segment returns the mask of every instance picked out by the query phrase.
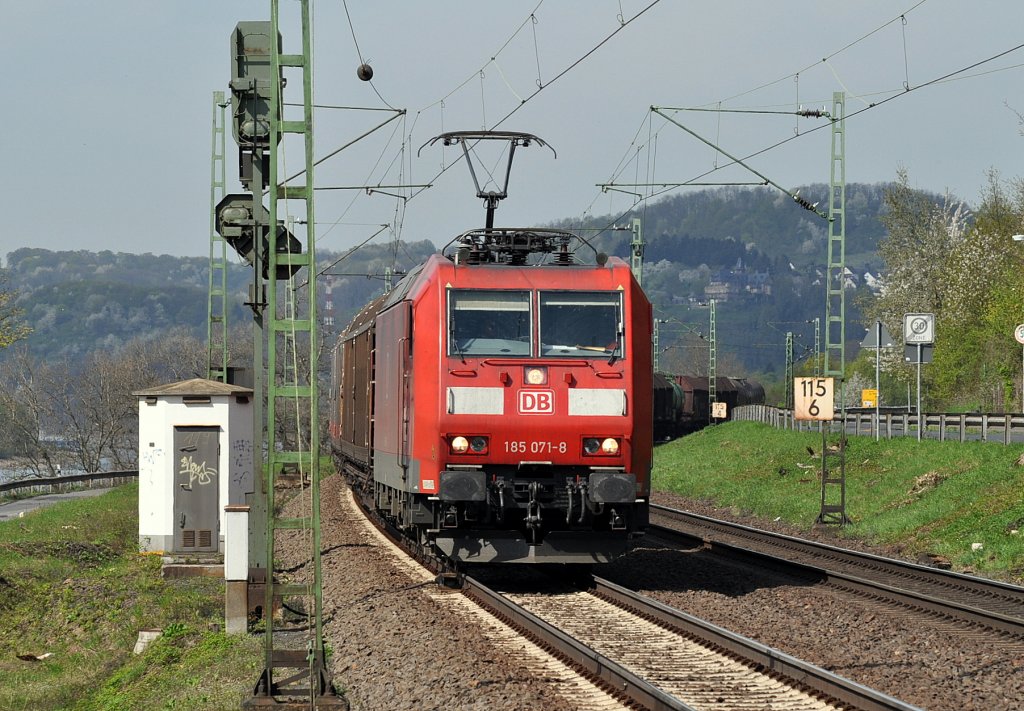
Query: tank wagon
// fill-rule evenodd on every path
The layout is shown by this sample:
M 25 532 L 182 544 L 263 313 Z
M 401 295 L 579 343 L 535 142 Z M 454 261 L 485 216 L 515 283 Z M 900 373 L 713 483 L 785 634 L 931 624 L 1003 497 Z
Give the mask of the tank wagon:
M 608 561 L 628 551 L 629 542 L 647 527 L 653 438 L 652 308 L 624 260 L 594 253 L 594 263 L 584 264 L 575 255 L 585 240 L 559 230 L 488 228 L 461 234 L 447 248 L 410 272 L 392 291 L 367 305 L 340 336 L 333 351 L 330 428 L 333 453 L 339 465 L 381 512 L 416 539 L 455 560 L 474 563 L 524 562 L 591 563 Z
M 675 438 L 700 429 L 710 423 L 708 378 L 703 376 L 690 376 L 655 373 L 653 381 L 654 436 L 657 441 Z M 765 394 L 763 386 L 756 381 L 743 378 L 720 377 L 715 380 L 717 402 L 726 402 L 729 418 L 735 408 L 746 405 L 764 403 Z

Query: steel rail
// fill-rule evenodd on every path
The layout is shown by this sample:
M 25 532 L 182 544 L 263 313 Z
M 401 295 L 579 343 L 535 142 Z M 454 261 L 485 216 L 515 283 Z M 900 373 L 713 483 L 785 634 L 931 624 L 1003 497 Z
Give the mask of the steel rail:
M 373 525 L 408 554 L 437 575 L 438 583 L 461 588 L 462 593 L 509 625 L 537 642 L 544 649 L 576 669 L 613 695 L 651 711 L 695 711 L 693 707 L 633 673 L 618 663 L 548 623 L 478 580 L 455 570 L 451 564 L 425 553 L 422 547 L 405 537 L 392 524 L 377 516 L 368 506 L 368 497 L 356 496 L 356 500 Z M 866 711 L 913 711 L 917 708 L 805 662 L 645 597 L 602 579 L 593 578 L 594 595 L 677 633 L 698 639 L 772 675 L 780 676 L 815 693 Z
M 464 577 L 463 582 L 463 593 L 510 625 L 540 642 L 545 649 L 576 667 L 585 669 L 587 675 L 600 681 L 610 691 L 652 711 L 694 711 L 693 707 L 666 693 L 628 670 L 536 616 L 474 578 Z
M 669 539 L 682 537 L 691 540 L 699 540 L 712 551 L 734 557 L 748 557 L 778 569 L 795 570 L 821 578 L 830 584 L 859 594 L 890 600 L 904 606 L 987 628 L 1017 638 L 1024 639 L 1024 587 L 841 548 L 652 504 L 652 512 L 695 530 L 690 532 L 654 525 L 648 528 L 648 533 Z M 751 549 L 722 539 L 726 537 L 766 545 L 773 549 L 811 557 L 813 562 L 782 557 L 778 552 Z M 970 595 L 972 603 L 955 600 L 957 593 Z M 837 564 L 855 567 L 858 573 L 838 570 Z M 918 590 L 913 589 L 911 583 L 917 583 Z M 895 583 L 891 577 L 904 581 Z
M 652 711 L 697 711 L 678 700 L 540 619 L 475 579 L 459 573 L 453 564 L 425 553 L 423 548 L 406 537 L 389 522 L 377 515 L 370 505 L 370 497 L 358 494 L 354 488 L 355 500 L 372 525 L 421 565 L 437 575 L 437 584 L 461 588 L 462 593 L 512 627 L 538 641 L 543 648 L 578 670 L 611 694 L 625 698 Z
M 778 674 L 807 688 L 813 692 L 865 711 L 907 711 L 919 708 L 860 684 L 738 634 L 732 632 L 606 580 L 594 577 L 594 594 L 618 606 L 637 614 L 673 631 L 698 639 L 701 643 L 722 649 L 746 663 L 759 666 L 771 673 Z

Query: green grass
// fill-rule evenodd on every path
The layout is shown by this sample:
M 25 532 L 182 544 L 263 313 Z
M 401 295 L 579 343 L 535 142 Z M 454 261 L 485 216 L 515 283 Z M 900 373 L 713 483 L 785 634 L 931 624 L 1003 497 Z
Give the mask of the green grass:
M 876 441 L 869 437 L 849 437 L 846 455 L 847 512 L 853 523 L 841 529 L 842 536 L 901 546 L 907 556 L 929 553 L 947 557 L 957 569 L 1024 581 L 1024 467 L 1017 463 L 1024 453 L 1024 445 L 1005 446 L 993 443 L 916 441 L 910 438 Z M 656 448 L 653 487 L 773 519 L 777 517 L 806 530 L 813 526 L 821 506 L 820 462 L 821 434 L 782 431 L 760 423 L 732 422 L 713 427 Z M 982 550 L 972 551 L 972 543 L 982 543 Z
M 260 639 L 250 637 L 229 637 L 218 631 L 223 624 L 223 581 L 206 578 L 162 580 L 159 557 L 138 555 L 137 484 L 122 486 L 102 496 L 58 504 L 0 524 L 0 709 L 65 709 L 88 710 L 237 708 L 258 675 Z M 138 657 L 132 653 L 139 629 L 163 629 L 168 632 Z M 41 662 L 19 661 L 17 654 L 52 654 Z

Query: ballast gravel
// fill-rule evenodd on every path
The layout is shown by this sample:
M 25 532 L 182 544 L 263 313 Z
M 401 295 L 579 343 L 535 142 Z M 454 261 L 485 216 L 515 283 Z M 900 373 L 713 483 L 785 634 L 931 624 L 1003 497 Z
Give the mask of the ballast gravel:
M 701 551 L 669 551 L 641 545 L 637 551 L 602 570 L 603 575 L 689 613 L 922 708 L 991 711 L 1024 708 L 1024 642 L 1004 641 L 991 634 L 892 608 L 880 609 L 862 598 L 770 572 L 752 574 L 745 568 L 723 563 Z M 849 540 L 837 538 L 830 528 L 798 532 L 778 522 L 760 520 L 720 507 L 658 491 L 653 498 L 654 503 L 844 547 L 853 547 Z M 896 549 L 883 550 L 859 544 L 856 548 L 893 558 L 900 557 Z
M 586 681 L 567 679 L 563 667 L 546 665 L 533 646 L 519 639 L 503 645 L 491 641 L 501 633 L 489 628 L 494 625 L 472 614 L 461 601 L 443 599 L 462 596 L 438 587 L 429 573 L 398 562 L 389 545 L 373 534 L 349 500 L 350 494 L 337 475 L 325 479 L 321 488 L 321 529 L 325 641 L 332 650 L 330 665 L 336 686 L 342 689 L 353 710 L 380 711 L 451 709 L 489 711 L 584 711 L 593 707 L 592 687 Z M 280 541 L 276 551 L 281 561 L 300 561 L 307 551 L 296 538 Z
M 322 485 L 321 522 L 325 639 L 332 650 L 331 671 L 353 709 L 462 709 L 490 711 L 566 710 L 599 708 L 589 685 L 564 680 L 564 672 L 543 664 L 525 642 L 499 643 L 490 623 L 443 599 L 456 594 L 438 588 L 427 574 L 405 566 L 358 519 L 359 515 L 346 501 L 348 490 L 338 477 L 329 477 Z M 593 571 L 675 607 L 922 708 L 996 711 L 1024 708 L 1024 644 L 998 641 L 993 636 L 889 609 L 879 609 L 862 599 L 775 573 L 756 572 L 715 561 L 699 550 L 671 551 L 641 542 L 633 554 Z M 801 532 L 660 491 L 652 498 L 656 503 L 808 538 L 829 539 L 829 532 Z M 299 562 L 305 546 L 287 538 L 277 544 L 279 560 Z M 860 549 L 894 557 L 893 552 L 861 545 Z

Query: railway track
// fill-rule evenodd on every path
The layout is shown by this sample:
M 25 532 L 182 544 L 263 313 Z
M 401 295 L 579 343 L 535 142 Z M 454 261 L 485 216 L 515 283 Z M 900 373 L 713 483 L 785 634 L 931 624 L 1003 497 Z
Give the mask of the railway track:
M 774 533 L 652 504 L 650 535 L 669 541 L 700 542 L 713 553 L 732 558 L 754 560 L 760 565 L 821 580 L 834 587 L 875 600 L 896 604 L 904 608 L 983 630 L 995 639 L 1017 645 L 1024 643 L 1024 588 L 1014 585 L 845 549 Z
M 391 529 L 384 529 L 389 538 L 438 574 L 438 581 L 460 586 L 462 594 L 506 625 L 577 672 L 615 700 L 632 708 L 685 710 L 707 708 L 752 709 L 914 709 L 910 705 L 705 622 L 597 577 L 588 581 L 586 590 L 521 566 L 503 577 L 492 569 L 483 569 L 480 576 L 457 575 L 443 563 L 426 559 L 418 546 L 412 546 Z M 484 580 L 497 579 L 499 584 L 492 586 Z
M 649 709 L 701 709 L 705 708 L 752 709 L 910 709 L 917 708 L 645 597 L 600 578 L 594 578 L 591 589 L 583 590 L 561 583 L 541 583 L 533 576 L 515 575 L 495 591 L 472 577 L 465 580 L 466 593 L 564 658 L 573 659 L 630 702 Z

